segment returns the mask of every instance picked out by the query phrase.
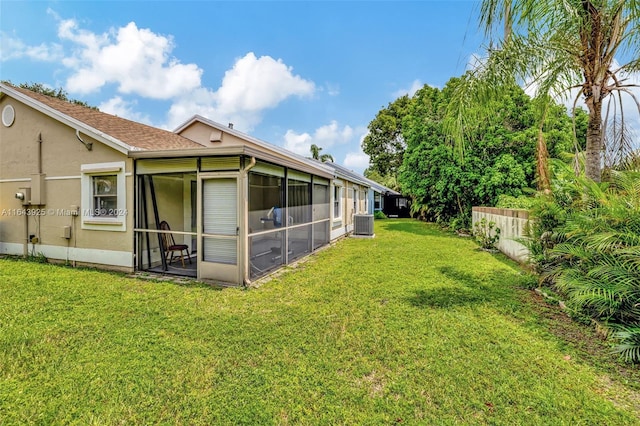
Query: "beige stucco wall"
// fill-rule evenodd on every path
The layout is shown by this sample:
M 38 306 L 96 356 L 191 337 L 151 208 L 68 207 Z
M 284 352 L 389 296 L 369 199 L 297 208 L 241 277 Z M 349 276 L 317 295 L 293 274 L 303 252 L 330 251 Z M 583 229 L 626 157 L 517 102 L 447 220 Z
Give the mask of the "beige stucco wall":
M 34 245 L 29 244 L 29 252 L 42 253 L 48 257 L 71 261 L 75 258 L 83 263 L 101 264 L 116 256 L 120 263 L 129 263 L 124 267 L 120 264 L 118 269 L 128 269 L 133 266 L 133 194 L 132 161 L 123 154 L 97 141 L 82 132 L 82 139 L 93 142 L 93 151 L 88 151 L 86 147 L 77 140 L 75 130 L 7 96 L 0 98 L 0 110 L 9 103 L 15 108 L 15 121 L 11 127 L 0 126 L 0 253 L 16 254 L 17 244 L 24 245 L 28 234 L 36 235 L 40 241 Z M 81 165 L 125 161 L 127 215 L 125 215 L 126 232 L 81 229 L 80 217 L 68 215 L 72 205 L 81 206 Z M 44 184 L 45 204 L 41 206 L 24 206 L 14 196 L 20 187 L 31 187 L 31 175 L 39 172 L 39 135 L 42 135 L 41 154 L 42 173 L 46 175 Z M 72 226 L 72 239 L 62 238 L 63 226 Z M 24 213 L 36 214 L 25 219 Z

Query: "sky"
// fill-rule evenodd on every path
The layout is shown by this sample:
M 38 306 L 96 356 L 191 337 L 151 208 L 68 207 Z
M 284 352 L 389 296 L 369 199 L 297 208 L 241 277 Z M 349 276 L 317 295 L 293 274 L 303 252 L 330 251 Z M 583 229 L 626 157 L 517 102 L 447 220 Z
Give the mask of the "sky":
M 481 47 L 482 39 L 476 20 L 477 3 L 469 1 L 316 1 L 256 1 L 21 1 L 3 0 L 0 4 L 0 79 L 15 83 L 40 83 L 53 88 L 63 88 L 71 98 L 83 100 L 103 111 L 172 131 L 196 113 L 223 124 L 233 123 L 235 129 L 309 157 L 313 142 L 335 158 L 336 162 L 360 173 L 368 166 L 368 157 L 362 152 L 361 142 L 377 112 L 401 95 L 412 94 L 424 84 L 441 87 L 452 77 L 462 74 L 471 55 Z
M 309 157 L 311 143 L 319 146 L 338 163 L 362 174 L 369 160 L 360 147 L 368 125 L 378 111 L 403 94 L 412 95 L 425 84 L 442 88 L 451 77 L 460 76 L 483 46 L 484 38 L 478 26 L 478 2 L 461 0 L 439 1 L 144 1 L 27 1 L 3 0 L 0 4 L 0 79 L 19 83 L 41 83 L 52 88 L 63 88 L 71 98 L 82 100 L 102 111 L 173 131 L 196 113 L 222 124 L 233 123 L 235 129 Z

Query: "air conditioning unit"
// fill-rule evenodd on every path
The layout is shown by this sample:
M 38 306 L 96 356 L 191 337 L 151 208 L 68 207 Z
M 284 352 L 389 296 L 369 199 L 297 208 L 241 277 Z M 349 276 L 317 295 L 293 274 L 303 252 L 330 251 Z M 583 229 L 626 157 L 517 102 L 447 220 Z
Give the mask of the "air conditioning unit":
M 364 236 L 374 236 L 374 215 L 354 215 L 354 229 L 353 234 L 357 236 L 357 235 Z

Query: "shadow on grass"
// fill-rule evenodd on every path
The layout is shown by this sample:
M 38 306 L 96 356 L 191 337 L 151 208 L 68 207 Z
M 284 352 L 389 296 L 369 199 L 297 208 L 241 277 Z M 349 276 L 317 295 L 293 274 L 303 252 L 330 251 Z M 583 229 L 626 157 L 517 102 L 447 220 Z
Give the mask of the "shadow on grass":
M 408 219 L 397 221 L 394 219 L 388 219 L 383 222 L 382 225 L 386 230 L 391 231 L 405 232 L 419 235 L 454 238 L 454 234 L 447 234 L 434 224 Z
M 514 275 L 504 271 L 496 271 L 488 277 L 483 279 L 469 272 L 446 266 L 438 269 L 441 274 L 455 281 L 456 286 L 440 287 L 429 289 L 418 289 L 414 295 L 406 299 L 409 304 L 415 307 L 426 308 L 448 308 L 456 306 L 466 306 L 490 302 L 497 302 L 512 292 L 512 286 L 507 284 L 516 279 Z

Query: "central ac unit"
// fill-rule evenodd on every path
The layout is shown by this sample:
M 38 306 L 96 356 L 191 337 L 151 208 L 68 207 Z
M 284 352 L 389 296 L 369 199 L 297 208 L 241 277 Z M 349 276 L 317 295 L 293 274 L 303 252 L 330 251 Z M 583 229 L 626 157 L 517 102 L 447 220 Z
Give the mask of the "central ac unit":
M 370 236 L 374 235 L 374 215 L 354 215 L 354 228 L 353 235 Z

